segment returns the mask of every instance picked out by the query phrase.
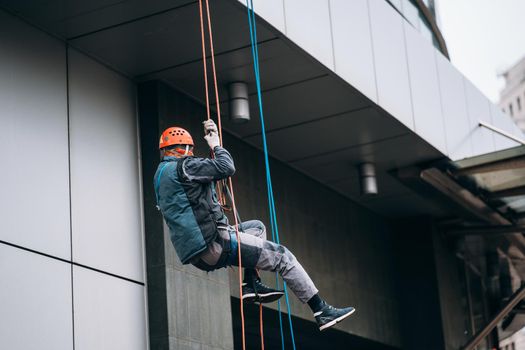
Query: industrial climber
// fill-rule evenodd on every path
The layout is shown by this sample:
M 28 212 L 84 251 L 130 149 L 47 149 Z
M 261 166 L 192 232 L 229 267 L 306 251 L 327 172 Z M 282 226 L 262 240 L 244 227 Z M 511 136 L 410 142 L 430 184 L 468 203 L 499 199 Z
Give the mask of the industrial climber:
M 204 137 L 214 154 L 214 158 L 200 158 L 193 155 L 194 142 L 190 134 L 180 127 L 172 127 L 165 130 L 161 135 L 159 147 L 162 159 L 154 177 L 154 183 L 158 206 L 169 228 L 171 240 L 180 259 L 183 264 L 192 264 L 205 272 L 228 266 L 238 266 L 238 244 L 240 244 L 242 265 L 244 269 L 244 277 L 242 286 L 243 302 L 256 302 L 267 303 L 279 299 L 284 293 L 264 285 L 258 276 L 256 269 L 267 271 L 277 271 L 297 297 L 311 308 L 320 330 L 327 329 L 349 316 L 356 310 L 352 307 L 336 308 L 326 303 L 319 295 L 318 290 L 309 276 L 293 254 L 285 247 L 266 240 L 265 226 L 261 221 L 253 220 L 242 222 L 239 226 L 239 243 L 236 236 L 236 228 L 230 224 L 218 201 L 215 189 L 215 182 L 233 175 L 235 171 L 234 162 L 229 152 L 220 145 L 217 127 L 211 119 L 204 123 Z

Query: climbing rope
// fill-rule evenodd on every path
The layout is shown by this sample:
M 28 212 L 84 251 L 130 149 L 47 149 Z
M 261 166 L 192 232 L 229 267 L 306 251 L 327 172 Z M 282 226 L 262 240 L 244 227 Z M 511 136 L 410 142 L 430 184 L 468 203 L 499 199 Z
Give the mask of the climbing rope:
M 246 350 L 244 312 L 242 296 L 242 272 L 241 249 L 239 230 L 238 214 L 236 209 L 234 193 L 231 178 L 229 178 L 228 181 L 234 215 L 235 226 L 237 241 L 239 242 L 237 256 L 238 254 L 239 276 L 239 284 L 240 306 L 241 319 L 242 345 L 243 350 Z M 214 59 L 213 39 L 212 36 L 211 21 L 208 0 L 205 0 L 206 6 L 209 39 L 212 63 L 212 71 L 214 82 L 217 112 L 219 135 L 220 143 L 222 147 L 222 137 L 220 113 L 220 107 L 217 82 Z M 206 107 L 208 120 L 211 119 L 210 105 L 208 89 L 208 79 L 206 55 L 206 45 L 204 25 L 203 5 L 201 0 L 199 0 L 199 8 L 202 51 L 205 86 Z
M 238 242 L 237 246 L 239 287 L 240 305 L 242 340 L 242 349 L 246 350 L 245 327 L 242 286 L 242 268 L 241 249 L 239 229 L 241 222 L 236 206 L 232 180 L 230 176 L 228 179 L 228 192 L 232 206 L 235 225 L 236 237 Z M 220 145 L 223 146 L 221 117 L 217 78 L 215 63 L 215 58 L 213 42 L 212 27 L 209 4 L 208 0 L 205 0 L 207 22 L 212 68 L 212 73 L 216 103 L 218 126 Z M 207 65 L 206 54 L 206 43 L 204 26 L 205 19 L 203 13 L 203 7 L 202 0 L 199 0 L 199 8 L 201 36 L 203 64 L 205 87 L 206 108 L 208 121 L 211 117 L 211 110 L 210 106 Z M 264 350 L 263 314 L 262 304 L 259 303 L 261 343 L 261 349 Z M 225 206 L 226 200 L 221 186 L 219 184 L 217 191 L 220 203 Z
M 261 127 L 266 174 L 267 190 L 271 228 L 272 232 L 272 239 L 275 243 L 280 244 L 275 205 L 270 168 L 264 119 L 261 84 L 260 77 L 259 62 L 257 38 L 255 14 L 253 8 L 253 0 L 246 0 L 246 4 L 248 13 L 248 19 L 250 31 L 250 37 L 257 94 Z M 290 329 L 290 333 L 293 349 L 295 350 L 296 348 L 292 322 L 290 306 L 286 283 L 287 282 L 283 281 L 283 289 L 284 289 Z M 278 307 L 282 349 L 285 349 L 283 328 L 281 312 L 280 301 L 278 301 Z M 279 289 L 279 280 L 277 272 L 276 275 L 276 285 Z

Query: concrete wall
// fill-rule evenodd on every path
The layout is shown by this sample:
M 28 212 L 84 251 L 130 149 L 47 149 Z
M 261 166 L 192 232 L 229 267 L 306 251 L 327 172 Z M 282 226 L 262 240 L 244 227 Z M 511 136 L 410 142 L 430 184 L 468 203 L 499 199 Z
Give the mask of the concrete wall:
M 436 267 L 434 256 L 434 250 L 432 234 L 433 229 L 431 220 L 425 218 L 403 219 L 396 223 L 394 244 L 396 272 L 396 284 L 400 298 L 400 311 L 402 315 L 400 325 L 404 350 L 415 350 L 419 349 L 436 350 L 444 349 L 444 339 L 440 306 L 441 302 L 449 303 L 448 301 L 440 300 Z
M 72 49 L 67 49 L 66 45 L 0 10 L 0 104 L 2 108 L 0 112 L 0 156 L 2 160 L 0 208 L 0 277 L 3 286 L 0 290 L 0 338 L 4 349 L 147 349 L 146 331 L 142 216 L 140 205 L 140 193 L 135 88 L 133 83 Z
M 353 305 L 358 310 L 354 318 L 337 326 L 341 330 L 383 343 L 396 346 L 400 345 L 398 322 L 399 313 L 394 284 L 390 230 L 388 222 L 379 216 L 363 208 L 322 185 L 279 162 L 272 162 L 272 175 L 281 242 L 293 252 L 311 276 L 320 291 L 321 296 L 334 305 Z M 234 181 L 240 213 L 244 220 L 259 218 L 269 227 L 264 164 L 261 152 L 229 137 L 225 142 L 235 159 L 237 171 Z M 312 320 L 311 310 L 292 295 L 291 300 L 293 314 L 307 320 Z M 238 283 L 236 270 L 230 273 L 232 295 L 238 296 Z M 265 282 L 270 285 L 274 285 L 274 274 L 265 274 Z
M 335 305 L 354 305 L 357 309 L 356 317 L 336 327 L 340 330 L 381 343 L 396 346 L 401 346 L 398 302 L 396 293 L 389 225 L 387 221 L 279 162 L 272 162 L 276 204 L 282 243 L 290 248 L 308 271 L 320 290 L 322 296 Z M 171 344 L 185 344 L 189 347 L 199 343 L 214 348 L 227 348 L 232 346 L 229 295 L 238 296 L 237 270 L 230 270 L 229 279 L 226 269 L 206 274 L 190 266 L 181 266 L 161 224 L 161 216 L 153 209 L 155 200 L 151 180 L 158 162 L 157 137 L 166 126 L 179 125 L 189 130 L 197 142 L 196 153 L 207 157 L 208 149 L 202 139 L 201 121 L 205 118 L 204 108 L 183 95 L 162 84 L 152 82 L 140 86 L 140 113 L 142 121 L 145 202 L 148 246 L 148 280 L 166 279 L 149 292 L 150 296 L 165 293 L 167 311 L 150 298 L 151 324 L 158 322 L 165 324 L 157 329 L 167 329 L 166 334 L 156 334 L 154 339 L 162 338 Z M 245 220 L 258 218 L 269 224 L 262 152 L 225 133 L 224 143 L 235 159 L 237 172 L 233 180 L 240 215 Z M 310 309 L 291 296 L 292 312 L 296 316 L 313 322 Z M 271 286 L 274 282 L 274 274 L 265 274 L 264 279 Z
M 466 292 L 464 288 L 464 262 L 459 260 L 454 253 L 454 249 L 453 242 L 445 240 L 439 232 L 434 231 L 433 234 L 434 257 L 436 266 L 439 298 L 444 340 L 444 349 L 449 350 L 453 350 L 461 348 L 473 334 L 470 325 L 469 312 L 465 296 Z
M 256 13 L 283 35 L 324 65 L 329 70 L 357 89 L 452 160 L 456 160 L 512 147 L 519 144 L 477 125 L 480 120 L 484 121 L 519 137 L 524 136 L 515 124 L 495 106 L 436 49 L 424 34 L 407 21 L 385 0 L 274 0 L 270 1 L 255 1 L 254 5 Z M 237 0 L 244 5 L 246 0 Z

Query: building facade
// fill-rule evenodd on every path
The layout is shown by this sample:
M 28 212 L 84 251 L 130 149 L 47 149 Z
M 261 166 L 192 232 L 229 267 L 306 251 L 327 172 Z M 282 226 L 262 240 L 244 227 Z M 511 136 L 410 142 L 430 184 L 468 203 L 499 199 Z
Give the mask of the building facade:
M 511 117 L 521 130 L 525 132 L 525 105 L 524 107 L 525 99 L 525 57 L 524 57 L 512 67 L 501 74 L 505 80 L 505 86 L 500 93 L 500 100 L 499 105 L 501 109 Z
M 482 332 L 501 306 L 514 301 L 524 275 L 525 244 L 519 231 L 523 198 L 514 195 L 521 185 L 523 150 L 519 143 L 478 124 L 483 121 L 519 138 L 521 134 L 512 121 L 449 63 L 445 46 L 434 19 L 431 1 L 341 0 L 271 0 L 255 2 L 265 114 L 281 239 L 306 267 L 325 298 L 335 305 L 354 305 L 357 314 L 328 332 L 319 333 L 308 308 L 292 296 L 291 307 L 298 349 L 318 349 L 329 344 L 332 349 L 458 349 Z M 0 130 L 0 157 L 3 161 L 0 232 L 0 345 L 10 349 L 240 349 L 239 287 L 235 268 L 206 273 L 179 262 L 155 203 L 152 179 L 159 161 L 158 138 L 164 127 L 180 125 L 194 134 L 197 155 L 208 156 L 201 128 L 205 114 L 198 2 L 193 0 L 98 2 L 26 1 L 0 0 Z M 241 218 L 269 222 L 257 102 L 245 2 L 234 0 L 210 1 L 214 35 L 225 143 L 235 159 L 237 171 L 233 180 Z M 239 125 L 228 118 L 228 84 L 244 81 L 249 87 L 250 121 Z M 519 305 L 497 327 L 482 334 L 478 349 L 488 349 L 521 323 Z M 281 347 L 276 304 L 264 307 L 266 348 Z M 367 197 L 360 192 L 360 164 L 374 164 L 379 194 Z M 246 329 L 249 348 L 259 347 L 257 308 L 246 306 Z M 487 169 L 507 171 L 503 185 Z M 263 274 L 266 284 L 274 283 L 273 274 Z M 503 235 L 485 234 L 497 228 Z

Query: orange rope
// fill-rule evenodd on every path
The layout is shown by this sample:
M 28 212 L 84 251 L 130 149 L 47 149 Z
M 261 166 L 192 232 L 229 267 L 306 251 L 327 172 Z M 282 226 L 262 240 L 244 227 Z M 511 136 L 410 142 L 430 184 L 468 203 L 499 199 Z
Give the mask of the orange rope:
M 207 17 L 209 26 L 208 27 L 209 31 L 211 55 L 212 69 L 214 81 L 215 92 L 216 104 L 218 120 L 218 128 L 221 147 L 223 145 L 222 140 L 222 131 L 221 118 L 220 105 L 218 89 L 216 70 L 215 66 L 213 38 L 211 26 L 212 27 L 208 0 L 205 0 L 207 12 Z
M 214 85 L 216 104 L 217 111 L 218 129 L 219 133 L 220 145 L 223 146 L 222 130 L 220 105 L 218 87 L 216 70 L 215 65 L 215 59 L 212 29 L 211 17 L 209 8 L 209 4 L 208 0 L 205 0 L 208 28 L 211 55 L 212 69 L 212 73 Z M 219 202 L 224 208 L 226 205 L 226 199 L 221 186 L 217 186 L 217 191 Z
M 207 119 L 210 120 L 211 116 L 209 96 L 208 78 L 207 71 L 206 46 L 205 38 L 203 8 L 202 4 L 202 0 L 199 0 L 200 27 L 201 31 L 201 35 L 202 49 L 205 89 L 206 106 L 207 114 Z M 214 58 L 213 42 L 213 38 L 211 36 L 211 25 L 209 11 L 208 1 L 206 1 L 206 5 L 208 21 L 209 25 L 208 25 L 210 37 L 210 43 L 212 55 L 213 74 L 214 78 L 215 85 L 216 95 L 218 95 L 218 90 L 216 78 Z M 218 199 L 220 204 L 224 209 L 226 202 L 226 200 L 222 191 L 221 186 L 216 186 L 216 191 L 218 195 Z M 220 105 L 218 108 L 218 124 L 220 144 L 222 147 L 222 128 L 220 118 Z M 213 157 L 213 150 L 212 152 L 212 159 Z
M 237 213 L 234 194 L 233 189 L 232 178 L 228 178 L 231 196 L 235 225 L 236 235 L 238 243 L 237 247 L 238 263 L 239 290 L 240 300 L 241 325 L 242 331 L 242 340 L 243 350 L 247 349 L 246 348 L 245 341 L 245 329 L 244 314 L 244 310 L 242 296 L 242 269 L 241 248 L 241 244 L 239 230 L 239 223 L 237 219 Z
M 242 336 L 242 346 L 243 350 L 247 349 L 246 348 L 244 311 L 242 295 L 242 269 L 241 248 L 241 244 L 239 232 L 239 226 L 240 224 L 237 219 L 237 211 L 235 201 L 232 180 L 228 178 L 231 196 L 237 241 L 238 241 L 238 253 L 239 287 L 240 305 Z M 208 0 L 205 0 L 207 13 L 208 24 L 208 28 L 210 43 L 212 63 L 212 70 L 214 81 L 216 102 L 218 117 L 218 126 L 220 142 L 222 147 L 222 130 L 217 80 L 215 67 L 213 43 L 209 5 Z M 210 111 L 210 107 L 208 91 L 208 83 L 205 40 L 204 27 L 204 18 L 203 13 L 202 0 L 199 0 L 199 8 L 201 31 L 202 47 L 203 61 L 205 81 L 207 114 L 208 120 L 211 118 Z
M 207 66 L 206 59 L 206 48 L 205 43 L 204 26 L 204 22 L 202 6 L 202 0 L 199 0 L 199 4 L 200 24 L 201 33 L 202 49 L 203 63 L 205 83 L 205 93 L 207 113 L 207 117 L 208 121 L 211 118 L 210 109 L 208 90 Z
M 259 317 L 260 325 L 261 343 L 261 350 L 264 350 L 264 337 L 263 320 L 263 310 L 262 303 L 260 303 L 259 306 Z

